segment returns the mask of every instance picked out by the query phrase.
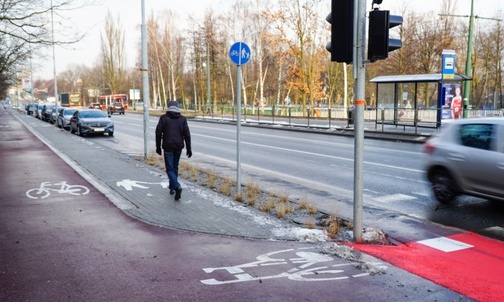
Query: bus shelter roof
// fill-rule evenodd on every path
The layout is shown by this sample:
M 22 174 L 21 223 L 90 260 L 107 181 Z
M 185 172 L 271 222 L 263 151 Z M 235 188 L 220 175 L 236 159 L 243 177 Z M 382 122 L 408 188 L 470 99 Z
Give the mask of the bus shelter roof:
M 405 75 L 393 75 L 379 76 L 374 78 L 369 81 L 372 83 L 401 83 L 410 82 L 408 83 L 415 82 L 441 82 L 442 78 L 442 73 L 436 73 L 434 74 L 427 74 Z M 446 81 L 462 81 L 471 80 L 471 77 L 459 73 L 455 73 L 453 78 L 449 79 L 443 79 Z

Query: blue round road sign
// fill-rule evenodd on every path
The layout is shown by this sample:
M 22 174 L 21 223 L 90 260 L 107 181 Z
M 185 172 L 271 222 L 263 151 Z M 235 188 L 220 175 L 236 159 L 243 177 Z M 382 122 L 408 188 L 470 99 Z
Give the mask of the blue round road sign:
M 235 42 L 231 47 L 229 53 L 229 55 L 231 59 L 235 64 L 240 65 L 246 64 L 249 60 L 250 59 L 251 53 L 250 49 L 248 45 L 242 42 Z

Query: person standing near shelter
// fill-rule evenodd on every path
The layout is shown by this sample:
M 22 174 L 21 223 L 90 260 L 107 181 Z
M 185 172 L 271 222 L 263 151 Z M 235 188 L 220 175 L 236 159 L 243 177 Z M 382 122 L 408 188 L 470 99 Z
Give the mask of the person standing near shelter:
M 178 180 L 179 163 L 185 141 L 186 154 L 189 159 L 192 155 L 190 131 L 188 125 L 186 117 L 181 114 L 177 101 L 169 101 L 168 108 L 166 114 L 162 115 L 159 120 L 155 131 L 156 137 L 156 153 L 160 155 L 162 154 L 161 149 L 163 149 L 166 172 L 169 180 L 169 184 L 170 194 L 175 194 L 175 200 L 179 200 L 181 197 L 182 188 Z

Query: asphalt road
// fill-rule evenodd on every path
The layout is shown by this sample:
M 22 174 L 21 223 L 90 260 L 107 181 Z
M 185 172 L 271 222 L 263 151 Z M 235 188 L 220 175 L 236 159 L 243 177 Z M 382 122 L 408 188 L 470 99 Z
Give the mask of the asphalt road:
M 128 217 L 25 128 L 5 110 L 0 109 L 0 169 L 1 173 L 0 192 L 0 301 L 278 301 L 386 301 L 397 300 L 420 301 L 471 301 L 454 292 L 387 264 L 375 263 L 380 267 L 386 266 L 385 274 L 370 275 L 361 269 L 362 263 L 342 259 L 319 253 L 322 246 L 298 242 L 277 242 L 197 234 L 167 229 L 145 224 Z M 58 183 L 64 181 L 80 188 L 75 195 L 50 192 L 46 199 L 29 198 L 31 188 L 38 188 L 44 182 Z
M 247 182 L 252 180 L 265 189 L 280 192 L 289 192 L 291 198 L 304 198 L 315 202 L 347 218 L 352 219 L 352 213 L 335 206 L 335 201 L 340 201 L 350 205 L 353 203 L 353 176 L 354 144 L 353 137 L 281 130 L 268 128 L 242 127 L 241 143 L 242 181 Z M 425 178 L 422 166 L 422 145 L 395 141 L 366 139 L 364 149 L 364 204 L 368 206 L 370 211 L 377 208 L 401 215 L 408 216 L 470 231 L 504 241 L 504 204 L 473 197 L 460 196 L 457 203 L 449 205 L 441 205 L 434 199 L 429 185 Z M 190 121 L 190 126 L 193 139 L 193 157 L 191 161 L 209 169 L 216 170 L 232 178 L 236 177 L 236 125 Z M 94 141 L 127 154 L 143 154 L 143 137 L 142 115 L 128 114 L 112 117 L 116 125 L 116 133 L 114 139 L 102 139 Z M 148 132 L 151 152 L 155 150 L 154 131 L 158 118 L 151 115 Z

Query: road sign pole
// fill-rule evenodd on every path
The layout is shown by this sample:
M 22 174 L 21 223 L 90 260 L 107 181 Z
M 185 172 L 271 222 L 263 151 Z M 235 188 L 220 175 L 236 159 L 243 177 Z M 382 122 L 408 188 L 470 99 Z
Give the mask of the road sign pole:
M 237 186 L 237 196 L 241 195 L 241 147 L 240 149 L 241 143 L 241 65 L 237 65 L 237 92 L 236 97 L 237 97 L 236 101 L 237 105 L 237 127 L 236 140 L 237 148 L 236 146 L 237 152 L 237 176 L 236 180 Z
M 251 51 L 247 44 L 240 42 L 235 42 L 231 47 L 229 53 L 231 59 L 237 66 L 237 75 L 236 79 L 237 83 L 237 92 L 236 96 L 237 110 L 237 131 L 236 135 L 237 151 L 237 181 L 236 179 L 237 187 L 237 195 L 241 195 L 241 87 L 241 65 L 246 64 L 249 60 L 251 56 Z

